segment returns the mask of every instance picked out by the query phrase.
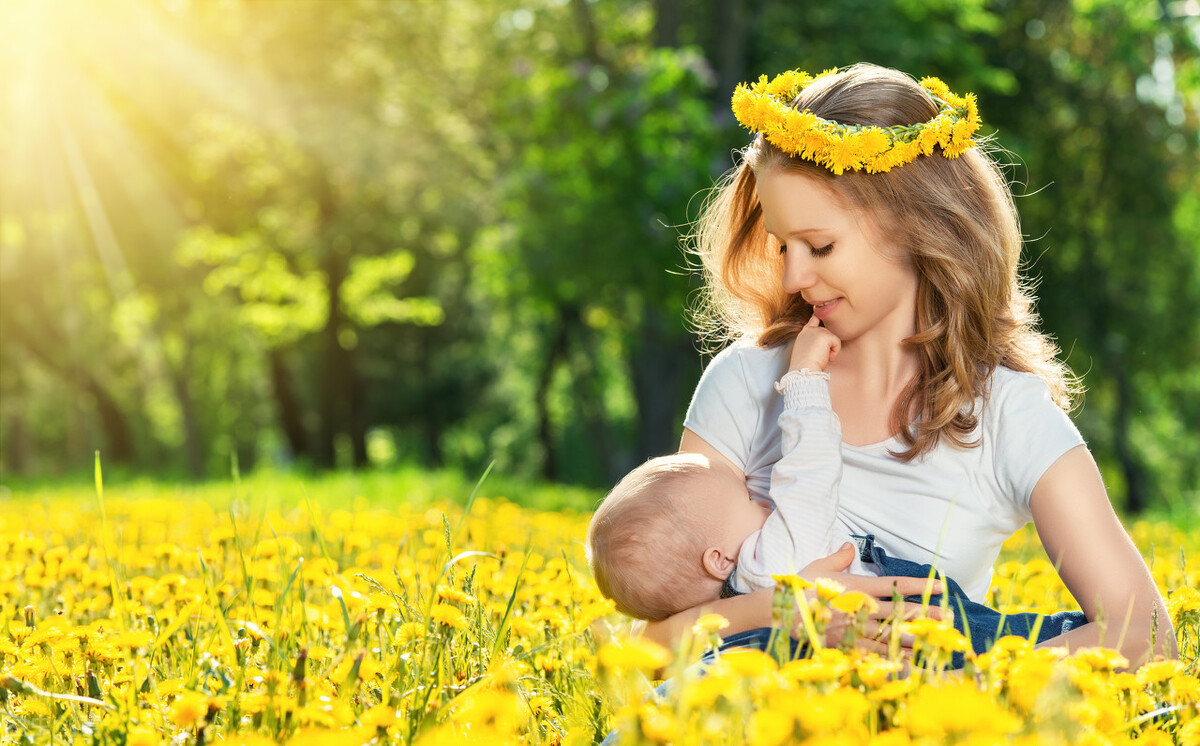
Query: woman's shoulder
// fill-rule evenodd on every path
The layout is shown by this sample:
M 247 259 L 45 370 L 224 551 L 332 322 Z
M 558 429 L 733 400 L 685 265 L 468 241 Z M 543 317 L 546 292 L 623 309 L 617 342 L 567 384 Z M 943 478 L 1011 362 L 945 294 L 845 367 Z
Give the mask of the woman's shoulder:
M 714 356 L 706 368 L 706 372 L 715 368 L 742 368 L 750 378 L 760 375 L 773 375 L 772 382 L 779 377 L 777 369 L 781 364 L 786 367 L 788 359 L 789 348 L 786 344 L 773 347 L 761 347 L 753 339 L 743 339 L 731 343 Z
M 1054 409 L 1061 411 L 1055 402 L 1049 384 L 1040 375 L 1030 372 L 1023 372 L 1001 365 L 992 371 L 987 380 L 984 397 L 984 414 L 1000 415 L 1005 409 L 1015 406 L 1023 407 L 1048 405 Z

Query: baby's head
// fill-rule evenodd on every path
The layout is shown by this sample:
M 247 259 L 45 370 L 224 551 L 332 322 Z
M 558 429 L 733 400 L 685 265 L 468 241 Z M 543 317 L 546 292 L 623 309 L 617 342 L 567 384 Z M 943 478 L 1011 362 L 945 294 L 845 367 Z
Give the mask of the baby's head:
M 703 455 L 681 453 L 652 459 L 633 470 L 616 485 L 595 513 L 587 532 L 587 555 L 601 594 L 613 600 L 621 612 L 640 619 L 657 620 L 719 597 L 721 587 L 735 565 L 742 543 L 762 526 L 771 509 L 750 499 L 744 482 L 731 470 L 712 463 Z

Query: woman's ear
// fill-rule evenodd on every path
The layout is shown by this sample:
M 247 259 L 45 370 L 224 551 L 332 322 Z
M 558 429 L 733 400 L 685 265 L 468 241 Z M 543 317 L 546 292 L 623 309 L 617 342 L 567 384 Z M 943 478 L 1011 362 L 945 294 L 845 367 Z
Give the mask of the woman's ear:
M 736 564 L 736 556 L 730 556 L 717 547 L 710 547 L 702 554 L 702 564 L 706 573 L 714 579 L 724 582 L 732 572 Z

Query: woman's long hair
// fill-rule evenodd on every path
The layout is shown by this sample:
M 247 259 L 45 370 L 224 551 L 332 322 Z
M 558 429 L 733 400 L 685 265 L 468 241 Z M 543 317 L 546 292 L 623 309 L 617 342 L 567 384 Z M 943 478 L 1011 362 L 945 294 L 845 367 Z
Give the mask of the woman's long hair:
M 891 416 L 892 427 L 907 449 L 895 455 L 907 461 L 931 450 L 943 436 L 959 446 L 969 446 L 978 418 L 974 403 L 984 392 L 989 375 L 999 365 L 1042 376 L 1059 406 L 1068 410 L 1079 383 L 1056 357 L 1058 347 L 1036 327 L 1031 288 L 1018 274 L 1022 241 L 1017 214 L 1007 182 L 991 156 L 978 146 L 951 160 L 937 152 L 885 173 L 849 172 L 836 176 L 820 166 L 784 153 L 760 136 L 744 151 L 742 163 L 723 177 L 708 199 L 695 228 L 693 251 L 699 258 L 706 283 L 693 317 L 699 331 L 712 341 L 749 338 L 768 348 L 792 339 L 811 316 L 813 308 L 798 294 L 788 295 L 782 288 L 779 254 L 765 232 L 754 172 L 782 169 L 815 178 L 850 209 L 858 210 L 893 237 L 909 258 L 918 278 L 916 334 L 904 341 L 918 350 L 919 372 L 901 395 Z M 926 122 L 939 112 L 929 94 L 906 74 L 866 63 L 818 80 L 803 91 L 792 106 L 843 124 L 888 126 Z

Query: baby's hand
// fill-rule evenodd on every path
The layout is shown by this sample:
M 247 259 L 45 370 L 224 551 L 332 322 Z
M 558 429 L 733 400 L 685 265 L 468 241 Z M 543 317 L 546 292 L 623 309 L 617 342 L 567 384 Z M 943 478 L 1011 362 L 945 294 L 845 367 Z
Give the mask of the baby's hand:
M 826 328 L 820 326 L 815 313 L 794 340 L 790 360 L 790 370 L 808 369 L 814 371 L 824 371 L 829 362 L 835 359 L 841 347 L 841 340 Z

